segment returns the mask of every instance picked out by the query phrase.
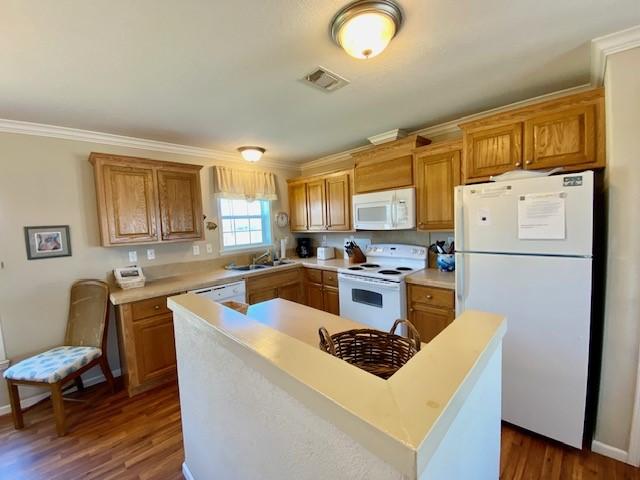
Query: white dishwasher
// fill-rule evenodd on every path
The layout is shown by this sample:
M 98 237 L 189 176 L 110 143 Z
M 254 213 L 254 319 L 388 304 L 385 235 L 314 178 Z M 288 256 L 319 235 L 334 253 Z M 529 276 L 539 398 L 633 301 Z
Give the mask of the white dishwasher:
M 217 302 L 221 302 L 231 300 L 242 303 L 246 302 L 245 293 L 246 292 L 245 281 L 243 280 L 237 282 L 219 285 L 189 291 L 186 293 L 192 293 L 203 296 Z

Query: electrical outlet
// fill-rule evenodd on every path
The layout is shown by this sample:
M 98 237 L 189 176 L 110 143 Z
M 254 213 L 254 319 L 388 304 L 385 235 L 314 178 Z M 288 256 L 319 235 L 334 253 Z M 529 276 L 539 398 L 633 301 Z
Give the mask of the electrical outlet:
M 199 245 L 193 245 L 193 255 L 196 256 L 200 255 L 200 249 Z
M 156 256 L 155 255 L 155 249 L 154 249 L 150 248 L 152 249 L 147 249 L 146 253 L 148 261 L 149 260 L 155 260 Z
M 211 243 L 207 243 L 206 246 L 206 250 L 208 254 L 214 253 L 213 252 L 213 248 Z
M 135 251 L 130 251 L 128 252 L 129 262 L 136 263 L 138 258 L 137 256 L 137 252 Z

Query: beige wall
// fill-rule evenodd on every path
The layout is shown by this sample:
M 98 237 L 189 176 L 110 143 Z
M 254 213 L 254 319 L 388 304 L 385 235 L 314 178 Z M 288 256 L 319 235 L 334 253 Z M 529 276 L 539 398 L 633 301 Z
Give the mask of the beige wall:
M 637 208 L 640 203 L 640 70 L 640 47 L 608 57 L 606 76 L 607 152 L 608 162 L 606 175 L 608 210 L 608 240 L 604 338 L 601 383 L 595 440 L 624 451 L 628 449 L 630 428 L 637 375 L 640 331 L 640 225 L 637 216 Z
M 12 358 L 29 354 L 60 343 L 63 339 L 66 322 L 69 285 L 77 279 L 89 277 L 102 279 L 113 267 L 129 265 L 128 252 L 132 247 L 100 248 L 92 167 L 87 160 L 91 151 L 106 152 L 205 165 L 226 163 L 209 159 L 82 142 L 24 135 L 1 133 L 0 138 L 0 261 L 4 262 L 4 268 L 0 270 L 0 317 L 7 357 Z M 29 225 L 52 225 L 69 224 L 71 229 L 72 257 L 27 261 L 22 227 Z M 201 243 L 201 256 L 192 256 L 192 242 L 166 245 L 154 245 L 157 260 L 146 261 L 146 247 L 137 247 L 139 265 L 146 266 L 197 260 L 210 260 L 219 255 L 219 231 L 206 231 L 206 240 Z M 211 167 L 202 169 L 203 200 L 204 212 L 210 220 L 217 217 L 216 203 L 211 193 Z M 277 175 L 280 200 L 272 204 L 273 211 L 288 210 L 286 198 L 286 178 L 296 175 L 297 171 L 278 171 Z M 115 369 L 118 365 L 115 341 L 112 341 L 109 349 L 111 366 Z M 0 382 L 0 407 L 7 404 L 4 382 Z M 290 234 L 273 226 L 274 240 Z M 206 243 L 213 244 L 213 254 L 206 254 Z

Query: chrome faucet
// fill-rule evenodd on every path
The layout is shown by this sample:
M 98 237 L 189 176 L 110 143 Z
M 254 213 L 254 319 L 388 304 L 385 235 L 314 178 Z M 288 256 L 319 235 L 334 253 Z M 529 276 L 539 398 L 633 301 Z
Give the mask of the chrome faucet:
M 273 263 L 273 258 L 272 254 L 271 249 L 267 249 L 264 253 L 258 256 L 253 258 L 253 264 L 259 264 L 260 262 L 265 263 Z

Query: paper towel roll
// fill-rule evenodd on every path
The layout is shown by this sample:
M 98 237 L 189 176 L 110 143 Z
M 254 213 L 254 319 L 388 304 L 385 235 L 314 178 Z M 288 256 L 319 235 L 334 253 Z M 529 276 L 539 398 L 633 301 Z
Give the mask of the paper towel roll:
M 282 259 L 286 258 L 286 252 L 287 238 L 284 238 L 280 240 L 280 258 Z

